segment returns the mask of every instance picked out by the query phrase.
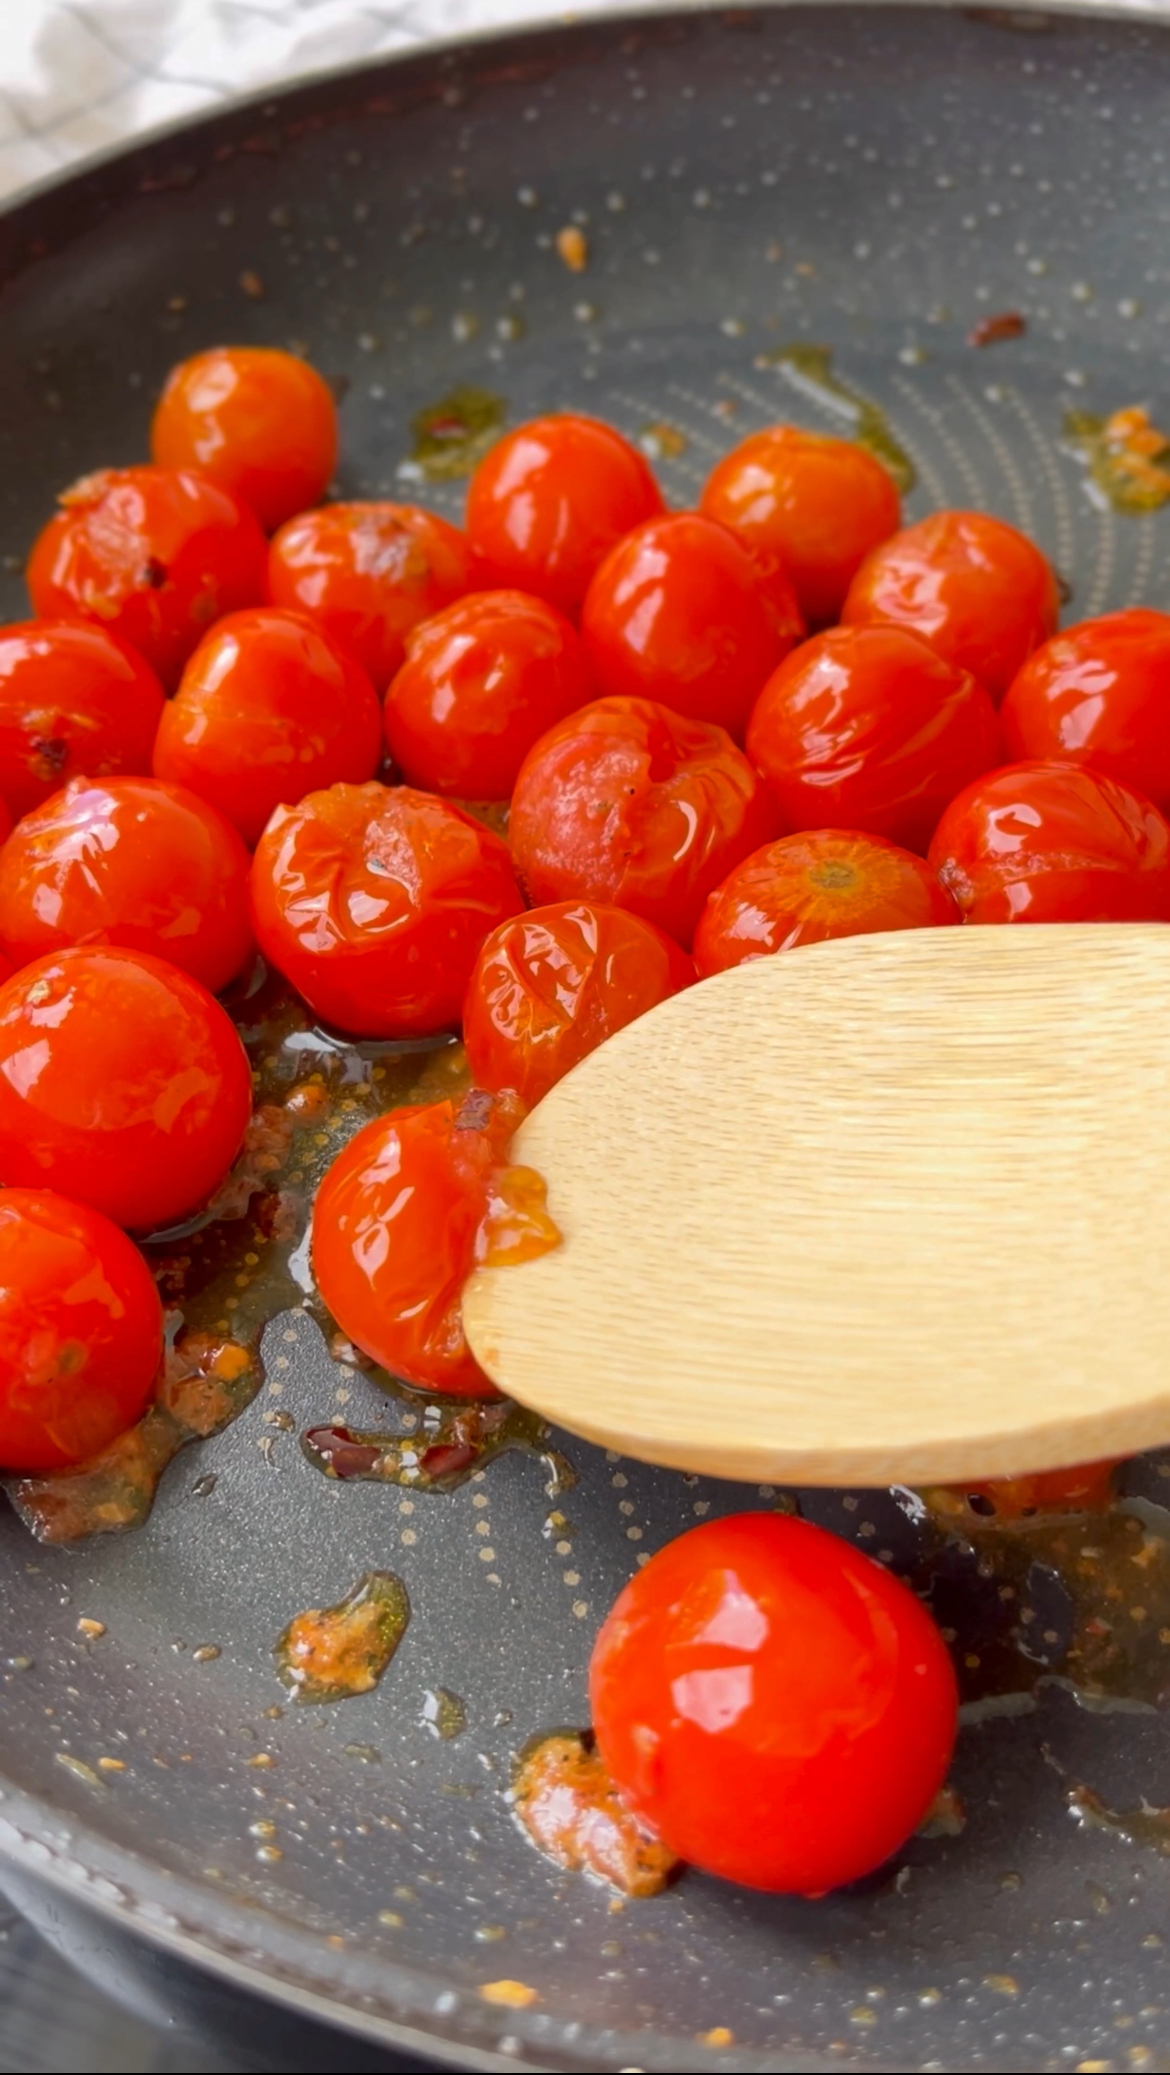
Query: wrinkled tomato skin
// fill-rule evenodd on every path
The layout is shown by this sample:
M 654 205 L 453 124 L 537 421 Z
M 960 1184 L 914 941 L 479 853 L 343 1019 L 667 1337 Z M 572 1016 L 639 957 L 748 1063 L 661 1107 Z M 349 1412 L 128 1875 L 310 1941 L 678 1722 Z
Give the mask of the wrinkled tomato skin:
M 1014 759 L 1062 759 L 1084 764 L 1150 797 L 1164 814 L 1170 807 L 1170 614 L 1133 607 L 1081 623 L 1052 637 L 1029 658 L 1012 682 L 1001 711 L 1007 753 Z
M 957 924 L 961 919 L 957 906 L 922 858 L 881 838 L 850 830 L 821 829 L 781 837 L 744 860 L 708 899 L 695 938 L 695 965 L 700 977 L 804 944 L 853 935 Z
M 332 477 L 338 449 L 337 413 L 329 386 L 306 362 L 282 350 L 262 347 L 216 347 L 194 356 L 172 369 L 155 410 L 151 428 L 151 457 L 157 465 L 174 469 L 194 468 L 233 493 L 254 512 L 267 533 L 319 499 Z
M 589 1671 L 592 1718 L 602 1758 L 626 1801 L 677 1855 L 706 1872 L 758 1889 L 815 1896 L 859 1878 L 883 1864 L 913 1832 L 945 1777 L 958 1724 L 955 1677 L 940 1633 L 919 1601 L 883 1567 L 821 1528 L 781 1515 L 740 1514 L 694 1528 L 656 1553 L 621 1593 L 598 1634 Z
M 31 621 L 0 627 L 0 792 L 15 818 L 29 812 L 78 775 L 98 778 L 125 772 L 148 773 L 165 697 L 157 675 L 133 649 L 99 627 L 65 621 Z

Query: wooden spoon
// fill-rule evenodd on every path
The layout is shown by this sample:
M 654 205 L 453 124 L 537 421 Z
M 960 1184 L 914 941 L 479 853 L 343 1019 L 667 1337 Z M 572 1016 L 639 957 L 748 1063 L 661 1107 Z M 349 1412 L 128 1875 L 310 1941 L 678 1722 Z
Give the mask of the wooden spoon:
M 1170 1439 L 1170 926 L 1146 924 L 940 929 L 851 938 L 758 960 L 689 989 L 617 1034 L 556 1086 L 521 1128 L 513 1157 L 541 1170 L 564 1245 L 529 1264 L 479 1271 L 465 1292 L 465 1327 L 479 1361 L 505 1391 L 564 1427 L 638 1458 L 734 1479 L 870 1485 L 999 1477 L 1126 1453 Z

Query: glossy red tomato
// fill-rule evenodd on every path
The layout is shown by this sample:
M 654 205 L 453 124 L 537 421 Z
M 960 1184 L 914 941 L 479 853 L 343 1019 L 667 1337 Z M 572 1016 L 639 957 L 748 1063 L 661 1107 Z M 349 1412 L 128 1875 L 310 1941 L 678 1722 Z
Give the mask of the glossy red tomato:
M 174 686 L 188 657 L 214 621 L 265 596 L 267 546 L 253 512 L 224 488 L 197 473 L 141 466 L 100 471 L 81 480 L 59 498 L 62 510 L 48 522 L 33 545 L 25 574 L 36 617 L 94 622 L 130 643 L 157 673 L 167 690 Z
M 912 1834 L 944 1779 L 957 1730 L 955 1675 L 940 1634 L 920 1602 L 883 1567 L 826 1531 L 787 1516 L 743 1514 L 698 1526 L 661 1549 L 622 1591 L 596 1639 L 590 1670 L 591 1710 L 601 1756 L 626 1800 L 680 1857 L 707 1872 L 759 1889 L 815 1895 L 857 1879 L 882 1864 Z
M 663 511 L 662 498 L 644 457 L 613 428 L 589 417 L 564 412 L 532 420 L 497 442 L 476 469 L 469 486 L 466 517 L 468 537 L 498 586 L 534 592 L 571 617 L 579 609 L 593 574 L 611 548 L 630 530 Z
M 96 1453 L 136 1421 L 152 1394 L 162 1355 L 162 1310 L 155 1284 L 140 1252 L 118 1227 L 94 1210 L 47 1190 L 7 1188 L 0 1190 L 0 1466 L 7 1474 L 41 1474 L 73 1466 Z
M 160 723 L 152 762 L 155 776 L 190 788 L 216 806 L 254 847 L 274 809 L 336 782 L 360 782 L 373 776 L 383 754 L 381 710 L 369 678 L 348 652 L 305 615 L 264 607 L 231 616 L 215 627 L 192 657 Z
M 251 1109 L 251 1075 L 241 1041 L 222 1007 L 196 981 L 161 959 L 111 946 L 70 948 L 28 964 L 0 989 L 0 1180 L 2 1184 L 58 1190 L 103 1212 L 117 1224 L 146 1233 L 175 1223 L 202 1207 L 226 1175 L 240 1147 Z
M 448 795 L 482 801 L 507 800 L 523 760 L 535 741 L 549 728 L 592 698 L 592 682 L 581 640 L 569 621 L 543 601 L 515 591 L 492 591 L 465 598 L 423 624 L 407 637 L 407 657 L 391 684 L 385 704 L 385 740 L 406 781 Z
M 802 944 L 855 935 L 952 924 L 962 920 L 956 904 L 921 858 L 883 838 L 846 830 L 818 829 L 779 838 L 744 860 L 709 898 L 695 936 L 695 964 L 700 977 Z
M 1085 621 L 1055 636 L 1033 653 L 1013 680 L 1000 713 L 1008 754 L 1021 759 L 1061 759 L 1083 763 L 1149 795 L 1164 812 L 1170 807 L 1170 614 L 1139 607 Z
M 115 943 L 169 960 L 215 993 L 242 969 L 253 950 L 247 895 L 250 859 L 237 831 L 212 806 L 184 788 L 135 776 L 96 782 L 78 779 L 22 820 L 0 853 L 0 946 L 16 965 L 76 943 Z
M 1017 763 L 989 773 L 960 792 L 941 819 L 930 847 L 929 862 L 957 902 L 966 920 L 975 923 L 1170 920 L 1170 826 L 1152 803 L 1113 780 L 1079 765 L 1042 761 Z
M 836 621 L 851 581 L 865 556 L 900 527 L 900 496 L 887 471 L 877 459 L 854 442 L 827 437 L 787 425 L 775 425 L 751 434 L 714 467 L 701 495 L 700 510 L 731 529 L 765 572 L 777 567 L 789 578 L 807 624 L 817 628 Z
M 1060 598 L 1054 571 L 1038 548 L 1014 527 L 983 513 L 944 510 L 894 535 L 865 559 L 851 585 L 840 617 L 846 625 L 891 624 L 914 630 L 948 661 L 973 674 L 998 704 L 1026 657 L 1056 629 Z
M 333 474 L 338 448 L 337 415 L 331 391 L 321 376 L 304 361 L 277 348 L 217 347 L 198 354 L 173 368 L 156 407 L 151 427 L 152 461 L 168 469 L 196 469 L 234 493 L 253 510 L 265 531 L 271 531 L 321 497 Z
M 923 853 L 943 808 L 962 786 L 997 762 L 1002 748 L 995 712 L 986 693 L 968 673 L 943 660 L 913 634 L 894 627 L 842 628 L 815 637 L 787 659 L 767 682 L 752 713 L 747 736 L 748 756 L 769 782 L 785 822 L 800 830 L 832 825 L 878 835 Z
M 471 978 L 464 1007 L 463 1032 L 473 1080 L 486 1089 L 513 1089 L 530 1108 L 583 1057 L 619 1029 L 692 982 L 694 966 L 674 940 L 639 917 L 615 907 L 578 900 L 540 907 L 501 924 L 484 943 Z
M 96 778 L 123 772 L 149 772 L 154 741 L 165 700 L 157 676 L 134 650 L 97 626 L 34 620 L 0 628 L 0 792 L 16 817 L 30 811 L 79 774 Z
M 764 786 L 723 728 L 684 717 L 650 700 L 609 698 L 593 702 L 552 730 L 534 746 L 517 777 L 508 834 L 519 876 L 533 904 L 581 898 L 618 906 L 644 917 L 688 948 L 706 897 L 741 859 L 780 831 L 779 815 Z
M 724 527 L 694 512 L 653 519 L 624 538 L 601 564 L 589 588 L 582 611 L 582 632 L 598 691 L 607 696 L 652 698 L 693 719 L 716 723 L 741 740 L 753 704 L 767 677 L 805 631 L 790 588 L 786 613 L 780 608 L 774 579 L 767 598 L 749 554 Z
M 492 929 L 524 906 L 506 844 L 464 811 L 430 794 L 372 784 L 335 786 L 275 812 L 254 856 L 252 875 L 252 919 L 262 952 L 325 1021 L 364 1037 L 416 1037 L 458 1027 L 466 986 L 481 945 Z
M 298 515 L 281 528 L 271 543 L 268 565 L 269 596 L 275 605 L 307 611 L 330 637 L 344 644 L 363 666 L 377 689 L 382 692 L 403 661 L 405 638 L 417 624 L 439 612 L 475 587 L 480 574 L 465 534 L 441 518 L 416 506 L 386 502 L 336 503 Z

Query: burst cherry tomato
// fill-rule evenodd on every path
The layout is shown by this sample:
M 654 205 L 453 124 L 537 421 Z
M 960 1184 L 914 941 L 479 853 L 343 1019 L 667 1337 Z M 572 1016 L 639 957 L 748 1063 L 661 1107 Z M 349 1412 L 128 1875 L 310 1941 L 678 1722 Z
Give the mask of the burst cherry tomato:
M 504 923 L 485 941 L 472 975 L 464 1008 L 464 1038 L 473 1079 L 484 1088 L 515 1090 L 530 1108 L 577 1062 L 609 1036 L 694 980 L 694 967 L 675 941 L 636 915 L 602 904 L 575 900 L 535 909 Z
M 163 960 L 118 947 L 73 947 L 32 962 L 0 988 L 0 1180 L 6 1185 L 53 1188 L 92 1206 L 128 1229 L 148 1232 L 174 1223 L 202 1207 L 226 1175 L 240 1146 L 251 1109 L 251 1075 L 241 1041 L 222 1007 L 194 980 Z
M 393 757 L 408 782 L 448 795 L 484 801 L 507 800 L 525 755 L 542 733 L 592 698 L 592 683 L 581 640 L 570 623 L 545 601 L 511 590 L 480 593 L 454 604 L 407 636 L 407 658 L 390 686 L 385 707 L 386 740 Z
M 774 579 L 767 599 L 751 558 L 726 529 L 694 512 L 654 519 L 624 538 L 601 564 L 588 590 L 582 613 L 582 629 L 597 688 L 603 695 L 652 698 L 693 719 L 717 723 L 741 741 L 750 710 L 767 677 L 804 632 L 794 595 L 789 588 L 787 612 L 781 610 Z
M 695 964 L 700 977 L 803 944 L 854 935 L 951 924 L 961 920 L 957 906 L 922 859 L 882 838 L 851 831 L 820 829 L 782 837 L 744 860 L 709 898 L 695 936 Z
M 1055 762 L 1023 762 L 990 772 L 963 790 L 943 814 L 930 847 L 929 862 L 970 923 L 1170 920 L 1170 826 L 1152 803 L 1115 781 L 1081 766 Z
M 683 717 L 654 701 L 608 697 L 591 703 L 553 729 L 534 746 L 519 774 L 512 801 L 509 836 L 520 879 L 532 902 L 541 904 L 579 898 L 616 905 L 644 917 L 688 948 L 705 900 L 736 863 L 780 831 L 779 814 L 752 768 L 722 728 Z
M 751 716 L 747 736 L 748 756 L 769 782 L 784 820 L 799 830 L 831 825 L 862 830 L 924 853 L 940 813 L 959 788 L 996 762 L 1001 752 L 996 715 L 986 692 L 968 673 L 942 659 L 915 635 L 891 626 L 833 629 L 806 643 L 780 666 L 763 690 Z
M 782 1515 L 743 1514 L 698 1526 L 661 1549 L 622 1591 L 597 1637 L 589 1673 L 592 1714 L 601 1756 L 627 1801 L 677 1855 L 707 1872 L 759 1889 L 815 1895 L 859 1878 L 882 1864 L 912 1834 L 944 1779 L 957 1730 L 955 1675 L 939 1632 L 918 1600 L 882 1566 L 825 1530 Z
M 120 772 L 148 772 L 164 699 L 159 679 L 135 651 L 98 627 L 72 623 L 31 621 L 0 628 L 0 792 L 16 817 L 39 805 L 73 777 L 83 774 L 96 778 Z
M 1102 1512 L 1108 1509 L 1116 1496 L 1117 1476 L 1123 1459 L 1107 1459 L 1077 1466 L 1005 1479 L 976 1481 L 946 1489 L 958 1507 L 968 1507 L 975 1515 L 1005 1521 L 1034 1517 L 1039 1514 L 1078 1512 Z M 931 1510 L 944 1510 L 938 1505 L 939 1493 L 931 1493 Z
M 184 788 L 135 776 L 98 782 L 78 779 L 24 819 L 0 852 L 0 945 L 16 965 L 76 943 L 111 942 L 170 960 L 215 993 L 238 973 L 253 949 L 247 904 L 249 856 L 236 830 L 212 806 Z
M 253 512 L 224 488 L 195 472 L 141 466 L 100 471 L 83 479 L 60 497 L 61 512 L 47 523 L 34 544 L 25 574 L 36 617 L 96 622 L 137 649 L 169 690 L 177 682 L 184 663 L 215 619 L 257 602 L 265 596 L 267 546 Z
M 466 521 L 469 539 L 498 585 L 533 592 L 572 617 L 578 611 L 594 573 L 610 549 L 632 528 L 663 512 L 662 498 L 645 459 L 615 429 L 594 419 L 566 412 L 533 420 L 501 439 L 478 466 L 469 485 Z
M 1055 631 L 1060 603 L 1056 578 L 1047 560 L 1029 539 L 1007 523 L 982 513 L 945 510 L 899 532 L 869 555 L 851 583 L 840 618 L 847 625 L 891 624 L 914 630 L 943 658 L 973 674 L 997 704 L 1029 654 Z
M 1011 684 L 1001 712 L 1006 745 L 1013 757 L 1033 759 L 1055 758 L 1083 763 L 1147 794 L 1165 812 L 1170 806 L 1170 614 L 1135 607 L 1086 621 L 1055 636 L 1032 654 Z
M 197 469 L 247 503 L 268 533 L 318 499 L 330 481 L 336 461 L 338 440 L 336 408 L 330 390 L 320 375 L 302 360 L 277 348 L 219 347 L 198 354 L 173 368 L 155 410 L 151 428 L 152 460 L 167 469 Z
M 343 643 L 360 662 L 379 691 L 383 691 L 403 661 L 405 638 L 418 623 L 440 612 L 475 586 L 478 572 L 466 535 L 438 516 L 412 505 L 386 502 L 335 503 L 297 516 L 282 527 L 270 545 L 268 568 L 269 596 L 274 604 L 310 613 L 330 637 Z
M 255 845 L 274 809 L 336 782 L 360 782 L 373 776 L 382 754 L 382 714 L 369 678 L 348 652 L 303 614 L 260 608 L 224 619 L 203 641 L 186 668 L 178 691 L 162 716 L 153 758 L 154 775 L 188 787 L 215 805 L 233 823 L 249 845 Z
M 793 426 L 779 424 L 753 433 L 716 465 L 702 493 L 701 510 L 732 530 L 764 571 L 780 568 L 791 582 L 805 620 L 814 628 L 836 621 L 853 576 L 866 555 L 899 528 L 901 514 L 898 493 L 886 469 L 870 454 L 852 442 L 818 435 Z
M 457 1028 L 467 983 L 480 947 L 493 928 L 523 907 L 506 844 L 471 816 L 430 794 L 375 784 L 338 785 L 276 811 L 256 851 L 252 872 L 253 919 L 262 952 L 326 1022 L 366 1037 L 414 1037 Z

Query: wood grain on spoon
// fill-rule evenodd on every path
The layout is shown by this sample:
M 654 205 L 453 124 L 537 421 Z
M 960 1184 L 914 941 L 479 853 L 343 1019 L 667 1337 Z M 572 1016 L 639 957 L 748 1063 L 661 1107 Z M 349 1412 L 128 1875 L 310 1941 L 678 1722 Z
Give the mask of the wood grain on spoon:
M 566 1428 L 645 1460 L 746 1480 L 874 1484 L 987 1478 L 1126 1453 L 1170 1439 L 1170 927 L 1144 924 L 942 929 L 860 937 L 799 949 L 729 971 L 666 1002 L 593 1053 L 551 1092 L 521 1129 L 512 1156 L 541 1170 L 564 1246 L 532 1263 L 478 1272 L 464 1296 L 467 1333 L 480 1362 L 505 1390 Z

